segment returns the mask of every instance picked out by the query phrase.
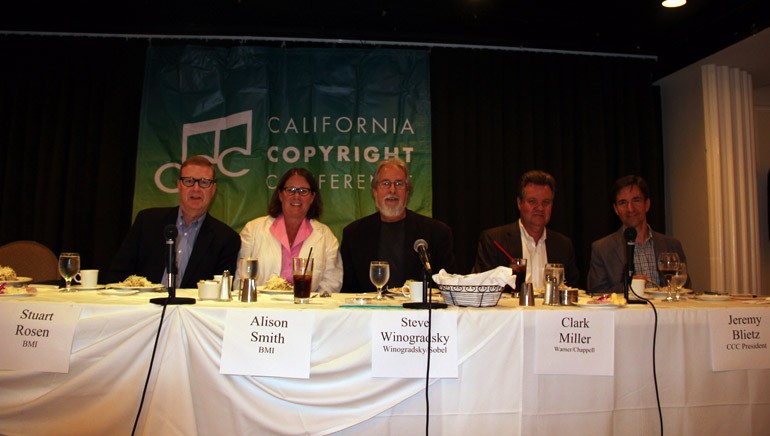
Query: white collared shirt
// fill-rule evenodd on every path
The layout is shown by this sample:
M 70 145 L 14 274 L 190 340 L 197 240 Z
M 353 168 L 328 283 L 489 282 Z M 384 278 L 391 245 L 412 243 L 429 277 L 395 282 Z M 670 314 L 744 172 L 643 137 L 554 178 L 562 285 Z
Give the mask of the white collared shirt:
M 518 222 L 521 235 L 522 253 L 523 257 L 527 259 L 527 271 L 526 282 L 531 282 L 536 290 L 544 289 L 543 277 L 544 267 L 548 260 L 545 242 L 547 238 L 547 229 L 545 229 L 540 240 L 536 243 L 533 237 L 528 234 L 520 219 Z

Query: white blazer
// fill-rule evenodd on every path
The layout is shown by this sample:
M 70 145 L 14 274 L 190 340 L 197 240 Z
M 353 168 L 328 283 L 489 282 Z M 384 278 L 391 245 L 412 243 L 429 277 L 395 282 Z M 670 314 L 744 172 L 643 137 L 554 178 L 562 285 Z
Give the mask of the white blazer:
M 339 251 L 339 242 L 327 225 L 312 219 L 310 221 L 313 231 L 303 243 L 300 255 L 306 257 L 312 246 L 314 259 L 313 282 L 313 291 L 339 292 L 342 286 L 343 270 L 342 260 Z M 280 243 L 269 230 L 276 219 L 267 215 L 248 222 L 240 232 L 241 244 L 239 258 L 258 258 L 258 272 L 257 285 L 261 286 L 272 276 L 281 274 L 282 251 Z M 239 281 L 239 276 L 236 271 L 235 281 Z

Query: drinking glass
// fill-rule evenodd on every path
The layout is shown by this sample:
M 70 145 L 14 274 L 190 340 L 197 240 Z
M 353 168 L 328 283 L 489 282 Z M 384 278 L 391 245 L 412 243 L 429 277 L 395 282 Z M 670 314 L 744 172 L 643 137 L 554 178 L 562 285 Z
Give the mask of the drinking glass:
M 71 288 L 71 281 L 80 270 L 80 257 L 78 253 L 61 253 L 58 260 L 58 270 L 60 274 L 64 279 L 66 284 L 65 288 L 60 290 L 60 292 L 77 292 Z
M 673 294 L 674 288 L 672 282 L 672 277 L 679 269 L 679 265 L 680 261 L 677 253 L 671 252 L 661 252 L 658 257 L 658 269 L 660 273 L 666 280 L 668 286 L 667 289 L 667 296 L 665 301 L 671 302 L 675 301 L 672 294 Z
M 672 274 L 671 283 L 674 288 L 675 292 L 674 301 L 680 301 L 681 298 L 680 295 L 681 290 L 686 282 L 688 277 L 686 263 L 679 261 L 679 267 L 676 273 Z
M 544 283 L 551 283 L 554 289 L 558 289 L 564 282 L 564 268 L 563 264 L 551 263 L 545 264 L 544 273 Z
M 512 274 L 516 274 L 516 281 L 515 279 L 516 289 L 512 293 L 512 297 L 518 297 L 519 293 L 523 289 L 526 277 L 527 265 L 527 258 L 515 258 L 511 261 L 510 266 L 512 270 Z
M 313 258 L 292 257 L 294 289 L 294 304 L 305 304 L 310 302 L 310 295 L 312 288 L 312 281 L 314 262 Z
M 389 279 L 390 275 L 389 263 L 386 261 L 371 261 L 370 266 L 370 279 L 372 283 L 377 289 L 378 294 L 376 299 L 381 300 L 382 298 L 382 289 L 387 283 Z

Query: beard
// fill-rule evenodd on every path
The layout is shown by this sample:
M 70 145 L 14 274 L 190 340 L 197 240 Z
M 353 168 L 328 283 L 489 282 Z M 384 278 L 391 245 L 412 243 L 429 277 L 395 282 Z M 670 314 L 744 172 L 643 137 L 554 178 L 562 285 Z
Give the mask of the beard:
M 384 216 L 388 218 L 397 218 L 401 217 L 404 213 L 405 209 L 405 202 L 400 201 L 398 205 L 394 206 L 388 206 L 385 202 L 386 199 L 394 199 L 398 197 L 386 197 L 381 204 L 377 205 L 380 213 Z

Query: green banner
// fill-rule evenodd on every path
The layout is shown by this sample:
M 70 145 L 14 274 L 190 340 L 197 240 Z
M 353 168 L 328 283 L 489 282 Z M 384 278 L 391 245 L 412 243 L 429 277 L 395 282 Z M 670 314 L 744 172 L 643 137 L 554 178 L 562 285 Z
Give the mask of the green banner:
M 238 231 L 250 220 L 267 214 L 268 202 L 278 179 L 289 167 L 302 166 L 313 172 L 320 185 L 325 210 L 321 218 L 340 239 L 342 228 L 350 222 L 375 211 L 369 184 L 377 162 L 386 157 L 398 157 L 406 161 L 412 171 L 416 188 L 408 207 L 425 215 L 432 215 L 431 140 L 431 116 L 428 56 L 426 52 L 406 50 L 318 49 L 294 49 L 247 47 L 232 48 L 179 46 L 150 48 L 147 57 L 140 124 L 134 204 L 134 215 L 143 208 L 178 205 L 176 182 L 182 161 L 193 155 L 205 155 L 212 161 L 218 174 L 217 192 L 209 212 Z

